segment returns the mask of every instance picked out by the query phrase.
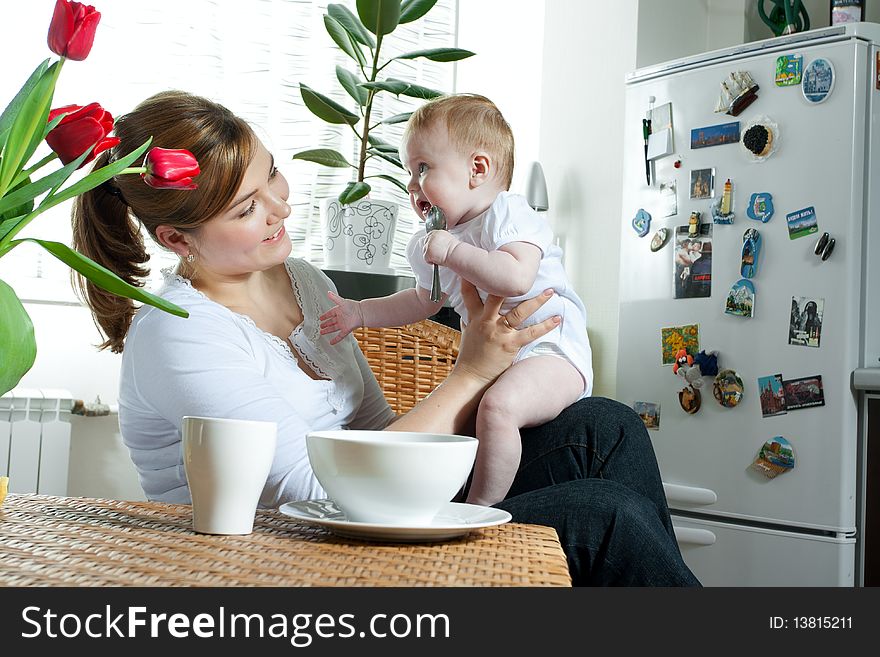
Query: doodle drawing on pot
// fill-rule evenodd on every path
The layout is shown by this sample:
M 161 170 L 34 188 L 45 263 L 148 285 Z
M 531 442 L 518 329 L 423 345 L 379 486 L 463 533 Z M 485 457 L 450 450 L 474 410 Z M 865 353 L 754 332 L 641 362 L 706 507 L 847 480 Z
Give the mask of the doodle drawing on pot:
M 365 197 L 351 204 L 343 205 L 335 198 L 326 200 L 322 206 L 322 229 L 324 264 L 329 268 L 342 266 L 346 269 L 383 273 L 390 270 L 390 260 L 393 244 L 398 208 L 396 203 L 378 201 Z

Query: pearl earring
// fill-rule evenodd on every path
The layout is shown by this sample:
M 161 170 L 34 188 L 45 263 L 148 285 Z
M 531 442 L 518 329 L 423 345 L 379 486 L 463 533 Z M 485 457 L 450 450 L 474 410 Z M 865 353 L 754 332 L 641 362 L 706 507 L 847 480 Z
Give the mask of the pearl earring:
M 185 258 L 187 262 L 191 264 L 195 261 L 195 256 L 193 253 L 189 253 Z

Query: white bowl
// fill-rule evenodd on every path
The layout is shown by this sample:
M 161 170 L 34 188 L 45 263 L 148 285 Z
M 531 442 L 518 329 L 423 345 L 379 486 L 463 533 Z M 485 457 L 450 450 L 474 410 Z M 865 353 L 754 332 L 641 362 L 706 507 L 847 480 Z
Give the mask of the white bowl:
M 447 502 L 451 500 L 464 484 L 474 463 L 478 442 L 475 438 L 453 435 L 407 432 L 352 430 L 311 432 L 306 437 L 308 455 L 314 472 L 320 484 L 352 522 L 397 525 L 427 525 Z

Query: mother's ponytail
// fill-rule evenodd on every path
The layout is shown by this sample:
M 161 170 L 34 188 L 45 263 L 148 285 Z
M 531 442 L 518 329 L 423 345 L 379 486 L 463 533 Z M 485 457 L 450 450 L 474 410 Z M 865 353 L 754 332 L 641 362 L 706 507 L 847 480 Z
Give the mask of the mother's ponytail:
M 72 214 L 73 245 L 76 250 L 115 273 L 129 284 L 141 287 L 150 270 L 143 265 L 149 260 L 139 223 L 132 218 L 122 193 L 112 179 L 75 198 Z M 131 299 L 121 297 L 106 291 L 79 274 L 73 273 L 74 283 L 80 294 L 91 309 L 96 323 L 107 337 L 99 347 L 119 354 L 122 350 L 125 337 L 137 308 Z M 94 167 L 99 168 L 109 163 L 109 150 L 97 157 Z

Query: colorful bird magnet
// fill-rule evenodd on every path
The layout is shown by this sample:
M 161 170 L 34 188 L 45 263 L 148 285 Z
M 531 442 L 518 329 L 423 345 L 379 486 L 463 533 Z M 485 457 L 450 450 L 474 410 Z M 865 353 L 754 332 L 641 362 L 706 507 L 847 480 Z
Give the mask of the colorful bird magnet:
M 713 386 L 713 395 L 720 404 L 725 407 L 732 408 L 738 405 L 742 399 L 744 386 L 742 380 L 734 370 L 726 369 L 721 371 L 716 375 Z
M 663 248 L 668 241 L 670 234 L 667 228 L 663 227 L 656 232 L 652 238 L 650 245 L 650 249 L 652 252 L 656 252 Z
M 632 221 L 632 226 L 638 235 L 640 237 L 644 237 L 650 229 L 651 216 L 645 209 L 640 208 L 637 212 Z
M 760 221 L 763 223 L 767 223 L 773 215 L 774 211 L 773 203 L 771 194 L 766 192 L 753 193 L 750 198 L 747 210 L 747 216 L 751 219 Z
M 795 464 L 795 458 L 792 445 L 784 438 L 779 435 L 763 443 L 753 463 L 749 467 L 754 471 L 759 473 L 770 479 L 793 469 Z

